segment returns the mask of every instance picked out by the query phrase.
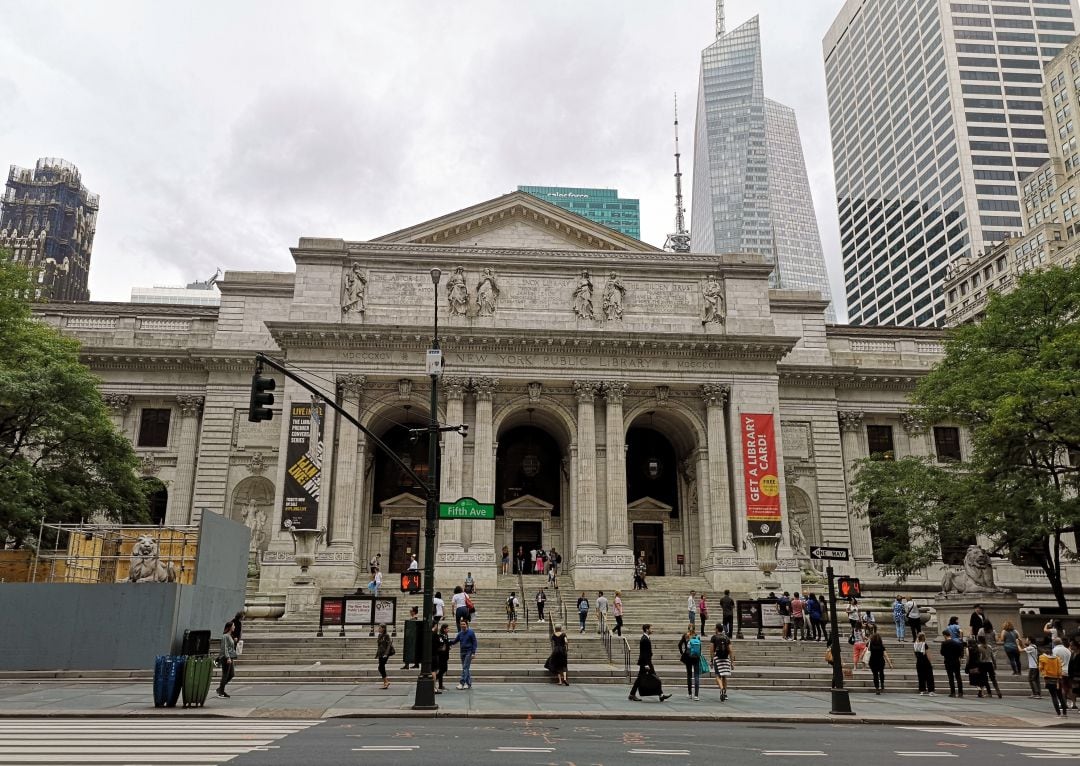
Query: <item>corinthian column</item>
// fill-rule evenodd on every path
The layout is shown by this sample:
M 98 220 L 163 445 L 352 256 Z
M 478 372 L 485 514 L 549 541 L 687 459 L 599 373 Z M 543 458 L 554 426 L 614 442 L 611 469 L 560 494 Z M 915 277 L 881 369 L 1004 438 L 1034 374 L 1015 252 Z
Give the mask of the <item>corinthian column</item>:
M 630 555 L 628 531 L 625 449 L 625 436 L 623 428 L 623 398 L 628 386 L 626 382 L 608 382 L 603 385 L 606 402 L 606 430 L 607 460 L 606 483 L 607 509 L 607 539 L 606 552 L 611 553 L 624 553 Z
M 337 549 L 353 549 L 355 532 L 359 510 L 357 502 L 358 444 L 359 431 L 355 425 L 343 418 L 339 418 L 338 447 L 335 455 L 337 464 L 333 474 L 334 484 L 333 501 L 330 531 L 330 547 Z M 360 396 L 366 379 L 364 375 L 344 374 L 337 376 L 337 385 L 341 395 L 343 409 L 359 420 Z
M 492 421 L 492 403 L 494 391 L 498 384 L 498 379 L 483 377 L 472 379 L 472 390 L 476 399 L 475 407 L 473 495 L 479 503 L 495 503 L 495 475 L 494 466 L 495 460 Z M 479 521 L 469 521 L 471 525 L 470 551 L 478 551 L 486 554 L 490 551 L 491 560 L 494 564 L 494 521 L 483 520 Z
M 599 385 L 598 381 L 576 381 L 574 385 L 578 403 L 577 418 L 578 469 L 576 473 L 577 481 L 577 506 L 575 510 L 576 550 L 575 558 L 580 561 L 582 552 L 598 551 L 597 518 L 595 419 L 594 401 Z
M 199 426 L 199 419 L 205 399 L 201 396 L 180 395 L 176 397 L 181 418 L 177 446 L 177 466 L 174 482 L 169 495 L 166 524 L 183 524 L 194 523 L 198 520 L 192 516 L 192 499 L 197 457 Z
M 443 502 L 453 502 L 462 496 L 463 438 L 456 433 L 447 432 L 443 436 L 440 470 L 440 495 Z M 468 383 L 468 378 L 453 376 L 444 376 L 441 381 L 442 388 L 446 401 L 446 425 L 457 425 L 463 423 L 464 411 L 464 393 Z M 440 520 L 438 547 L 439 553 L 462 552 L 461 520 Z
M 841 445 L 845 476 L 845 482 L 848 498 L 848 510 L 850 541 L 853 555 L 856 559 L 870 561 L 874 557 L 868 519 L 864 516 L 857 516 L 852 500 L 853 482 L 855 473 L 854 462 L 867 456 L 867 447 L 863 433 L 863 413 L 859 411 L 839 411 L 838 415 L 841 437 Z
M 733 551 L 730 493 L 728 483 L 728 457 L 726 443 L 725 407 L 731 389 L 725 384 L 702 384 L 702 394 L 707 410 L 707 436 L 708 458 L 709 501 L 703 510 L 703 517 L 709 525 L 711 544 L 711 556 L 714 560 L 724 553 Z

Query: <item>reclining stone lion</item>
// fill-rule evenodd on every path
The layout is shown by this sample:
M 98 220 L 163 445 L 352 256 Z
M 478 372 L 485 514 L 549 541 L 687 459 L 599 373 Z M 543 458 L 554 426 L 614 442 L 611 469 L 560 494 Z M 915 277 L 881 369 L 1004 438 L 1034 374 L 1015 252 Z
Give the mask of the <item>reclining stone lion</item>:
M 164 562 L 160 561 L 158 544 L 150 534 L 144 534 L 139 537 L 133 548 L 130 561 L 129 581 L 138 583 L 147 582 L 176 582 L 176 575 L 172 562 Z
M 941 587 L 941 594 L 1004 593 L 1008 591 L 995 585 L 992 565 L 989 554 L 978 545 L 969 545 L 964 558 L 962 571 L 948 571 L 944 574 Z

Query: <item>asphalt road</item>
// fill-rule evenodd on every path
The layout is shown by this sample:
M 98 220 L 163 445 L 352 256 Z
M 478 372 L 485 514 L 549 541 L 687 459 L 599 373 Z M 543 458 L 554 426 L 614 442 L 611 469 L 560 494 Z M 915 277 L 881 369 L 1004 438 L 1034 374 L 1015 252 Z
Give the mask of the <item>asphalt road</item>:
M 1080 729 L 918 728 L 856 724 L 792 725 L 645 721 L 445 719 L 335 719 L 323 720 L 127 718 L 0 718 L 0 765 L 136 766 L 164 764 L 182 766 L 332 766 L 361 764 L 427 766 L 431 763 L 512 766 L 625 766 L 665 764 L 769 764 L 785 763 L 876 766 L 928 759 L 958 764 L 1019 764 L 1044 760 L 1074 760 L 1080 757 Z

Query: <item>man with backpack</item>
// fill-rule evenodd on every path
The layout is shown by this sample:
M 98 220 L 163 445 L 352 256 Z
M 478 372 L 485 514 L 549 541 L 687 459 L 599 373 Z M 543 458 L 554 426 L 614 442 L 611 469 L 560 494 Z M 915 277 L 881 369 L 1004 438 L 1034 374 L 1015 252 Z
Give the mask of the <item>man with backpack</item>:
M 587 616 L 590 608 L 590 604 L 583 590 L 576 602 L 579 617 L 580 633 L 585 633 L 585 628 Z
M 506 602 L 507 624 L 507 630 L 511 632 L 516 631 L 517 617 L 517 612 L 520 607 L 520 602 L 516 596 L 516 592 L 511 592 Z
M 724 632 L 722 624 L 717 624 L 715 632 L 711 638 L 712 650 L 712 668 L 716 678 L 716 683 L 721 692 L 721 701 L 727 701 L 727 680 L 733 672 L 734 654 L 729 636 Z

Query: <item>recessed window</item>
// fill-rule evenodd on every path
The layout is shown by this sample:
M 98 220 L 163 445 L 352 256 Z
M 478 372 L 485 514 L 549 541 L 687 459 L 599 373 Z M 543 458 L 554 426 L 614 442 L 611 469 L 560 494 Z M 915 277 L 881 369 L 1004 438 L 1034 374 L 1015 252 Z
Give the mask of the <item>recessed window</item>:
M 138 447 L 167 447 L 171 414 L 171 409 L 143 408 L 141 412 L 138 441 Z
M 891 460 L 894 456 L 893 430 L 891 426 L 885 425 L 866 425 L 868 445 L 868 450 L 871 456 L 877 459 L 884 459 Z
M 938 461 L 945 462 L 957 462 L 961 460 L 961 454 L 959 432 L 958 427 L 946 427 L 936 426 L 933 430 L 936 453 Z

